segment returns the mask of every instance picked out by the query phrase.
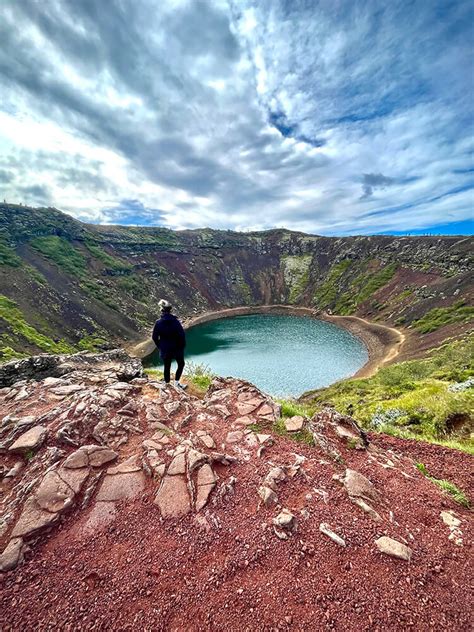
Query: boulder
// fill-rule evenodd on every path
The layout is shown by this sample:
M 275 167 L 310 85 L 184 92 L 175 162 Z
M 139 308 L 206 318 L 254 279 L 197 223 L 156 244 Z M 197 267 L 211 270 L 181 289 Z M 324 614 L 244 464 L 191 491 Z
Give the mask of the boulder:
M 144 474 L 141 472 L 132 472 L 115 474 L 106 476 L 101 486 L 97 495 L 97 501 L 116 501 L 126 499 L 132 499 L 140 495 L 143 491 L 145 486 Z
M 243 436 L 243 432 L 239 431 L 232 431 L 227 434 L 226 439 L 226 443 L 236 443 L 242 440 Z
M 345 475 L 342 482 L 347 492 L 350 497 L 359 497 L 367 500 L 380 501 L 380 495 L 370 480 L 355 470 L 350 469 L 346 469 Z
M 439 514 L 441 518 L 444 523 L 445 524 L 450 527 L 455 528 L 459 527 L 461 524 L 461 520 L 456 517 L 452 511 L 443 511 Z
M 9 451 L 13 452 L 18 451 L 25 452 L 38 449 L 42 445 L 46 438 L 48 431 L 45 427 L 38 425 L 25 432 L 9 447 Z
M 302 430 L 304 423 L 304 417 L 297 415 L 284 420 L 285 427 L 288 432 L 296 432 Z
M 273 520 L 274 525 L 278 527 L 289 531 L 293 530 L 296 524 L 296 520 L 294 515 L 287 509 L 283 509 Z
M 36 500 L 32 497 L 27 499 L 22 512 L 12 532 L 12 537 L 26 536 L 35 533 L 41 529 L 49 526 L 56 522 L 59 514 L 50 512 L 42 509 L 37 505 Z
M 186 470 L 186 456 L 185 452 L 181 452 L 175 456 L 169 466 L 167 475 L 171 476 L 176 475 L 185 474 Z
M 17 565 L 23 561 L 23 555 L 25 548 L 25 546 L 22 538 L 12 538 L 0 556 L 0 572 L 3 572 L 14 569 Z
M 75 495 L 74 491 L 62 480 L 56 471 L 51 471 L 46 473 L 39 486 L 35 494 L 35 498 L 40 508 L 53 513 L 61 511 L 71 505 Z
M 121 463 L 118 464 L 107 469 L 107 475 L 113 475 L 123 473 L 137 472 L 141 470 L 141 466 L 139 462 L 139 458 L 138 455 L 133 455 Z
M 243 416 L 245 416 L 253 412 L 257 408 L 260 403 L 260 402 L 256 404 L 250 401 L 246 402 L 238 402 L 237 405 L 237 409 L 239 414 Z
M 64 463 L 64 467 L 72 469 L 81 468 L 89 465 L 93 467 L 100 467 L 105 464 L 116 459 L 118 455 L 115 451 L 107 447 L 93 444 L 94 445 L 89 445 L 83 446 L 71 454 Z
M 197 435 L 199 440 L 206 448 L 211 449 L 215 449 L 216 445 L 214 440 L 208 433 L 200 434 L 198 431 Z
M 266 486 L 262 486 L 258 488 L 258 493 L 261 498 L 266 506 L 277 502 L 278 498 L 275 492 L 270 488 Z
M 268 487 L 276 491 L 279 483 L 284 481 L 286 478 L 286 474 L 282 467 L 273 467 L 269 472 L 265 478 L 263 484 Z
M 171 476 L 167 475 L 163 480 L 157 493 L 154 502 L 158 507 L 163 518 L 177 518 L 185 515 L 191 511 L 191 502 L 186 481 L 183 476 Z

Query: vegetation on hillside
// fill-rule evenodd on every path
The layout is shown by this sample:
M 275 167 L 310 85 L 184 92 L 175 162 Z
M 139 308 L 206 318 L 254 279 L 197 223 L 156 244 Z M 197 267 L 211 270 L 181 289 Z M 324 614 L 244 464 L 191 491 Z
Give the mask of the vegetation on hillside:
M 31 246 L 40 252 L 46 257 L 55 263 L 59 267 L 70 274 L 80 277 L 84 276 L 86 269 L 86 261 L 84 256 L 66 239 L 58 236 L 53 235 L 51 236 L 34 238 L 30 242 Z
M 434 331 L 440 327 L 448 324 L 460 322 L 468 322 L 474 319 L 474 307 L 466 305 L 465 301 L 461 300 L 448 307 L 435 308 L 429 311 L 420 319 L 413 321 L 413 327 L 422 333 L 428 333 Z
M 125 273 L 129 272 L 133 269 L 132 265 L 116 257 L 109 254 L 96 243 L 90 240 L 85 240 L 84 244 L 89 252 L 93 255 L 93 257 L 101 262 L 105 267 L 107 272 L 114 273 Z
M 53 353 L 72 353 L 75 351 L 74 347 L 63 340 L 56 341 L 39 332 L 31 325 L 27 323 L 21 311 L 15 302 L 0 294 L 0 319 L 6 322 L 13 333 L 23 338 L 30 344 L 34 345 L 43 351 Z M 4 347 L 0 347 L 0 359 L 5 360 L 11 359 L 20 355 L 9 346 L 5 345 Z
M 22 263 L 21 258 L 17 256 L 15 250 L 5 242 L 0 241 L 0 266 L 20 267 Z
M 320 309 L 332 308 L 333 312 L 342 315 L 354 314 L 360 305 L 369 299 L 379 290 L 389 283 L 397 269 L 397 264 L 393 263 L 380 267 L 378 263 L 369 259 L 355 261 L 348 259 L 343 259 L 332 267 L 324 282 L 318 288 L 313 298 L 314 305 Z
M 463 447 L 474 449 L 468 430 L 474 422 L 474 335 L 464 340 L 450 343 L 432 351 L 426 359 L 407 361 L 382 368 L 371 378 L 347 380 L 305 395 L 303 401 L 313 411 L 328 404 L 344 414 L 349 414 L 361 423 L 365 428 L 405 437 L 410 437 L 441 441 L 450 439 L 452 431 L 462 428 L 467 429 Z

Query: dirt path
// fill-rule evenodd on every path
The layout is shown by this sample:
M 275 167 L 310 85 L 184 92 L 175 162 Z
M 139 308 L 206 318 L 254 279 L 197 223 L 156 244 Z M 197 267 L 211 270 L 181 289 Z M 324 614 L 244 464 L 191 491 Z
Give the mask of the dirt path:
M 398 355 L 405 340 L 405 335 L 398 330 L 387 326 L 372 322 L 356 316 L 338 316 L 319 313 L 312 308 L 280 305 L 267 305 L 265 306 L 239 307 L 207 312 L 183 322 L 186 329 L 211 321 L 243 315 L 260 314 L 274 314 L 293 315 L 331 322 L 347 330 L 363 341 L 368 350 L 369 358 L 366 363 L 353 377 L 368 377 L 374 374 L 380 366 L 394 360 Z M 153 352 L 155 346 L 151 340 L 146 340 L 128 350 L 132 355 L 143 358 Z

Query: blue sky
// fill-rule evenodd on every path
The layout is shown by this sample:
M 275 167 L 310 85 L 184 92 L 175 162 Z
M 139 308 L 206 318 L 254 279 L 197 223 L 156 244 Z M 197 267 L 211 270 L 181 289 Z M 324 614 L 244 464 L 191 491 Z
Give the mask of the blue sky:
M 53 205 L 84 221 L 192 228 L 206 226 L 247 230 L 281 227 L 328 235 L 392 233 L 472 233 L 474 213 L 473 111 L 474 91 L 474 4 L 468 1 L 422 0 L 382 2 L 375 0 L 82 0 L 3 0 L 0 6 L 0 77 L 2 85 L 0 108 L 0 198 L 35 205 Z

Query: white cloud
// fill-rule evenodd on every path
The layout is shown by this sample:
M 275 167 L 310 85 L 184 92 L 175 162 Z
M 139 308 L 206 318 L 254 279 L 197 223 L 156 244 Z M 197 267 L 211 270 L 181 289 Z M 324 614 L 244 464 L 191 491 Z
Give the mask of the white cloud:
M 330 2 L 298 3 L 273 0 L 216 2 L 138 0 L 133 3 L 90 3 L 79 0 L 56 0 L 46 3 L 6 0 L 0 8 L 0 75 L 5 95 L 0 111 L 0 197 L 35 204 L 51 204 L 89 221 L 157 222 L 172 227 L 268 228 L 276 225 L 328 235 L 414 229 L 472 218 L 472 123 L 466 82 L 469 78 L 469 7 L 462 3 L 356 3 L 344 6 Z

